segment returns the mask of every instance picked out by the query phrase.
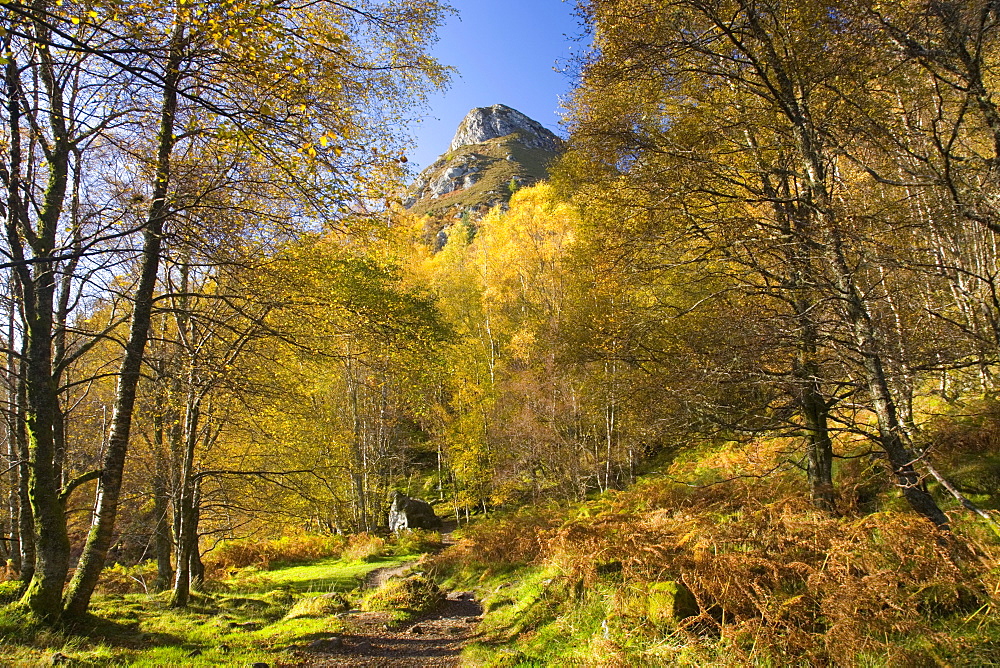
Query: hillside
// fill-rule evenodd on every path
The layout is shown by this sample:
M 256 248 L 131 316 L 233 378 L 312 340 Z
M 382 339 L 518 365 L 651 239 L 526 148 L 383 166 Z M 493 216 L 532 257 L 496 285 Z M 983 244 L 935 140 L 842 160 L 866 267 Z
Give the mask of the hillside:
M 746 476 L 747 472 L 769 463 L 753 452 L 725 449 L 682 460 L 648 475 L 634 485 L 576 505 L 521 508 L 519 512 L 469 525 L 458 544 L 432 559 L 432 571 L 449 586 L 474 590 L 486 609 L 478 640 L 464 653 L 467 665 L 722 666 L 988 666 L 1000 663 L 1000 626 L 995 611 L 998 539 L 987 527 L 956 517 L 955 534 L 943 538 L 932 525 L 901 508 L 898 495 L 881 496 L 877 513 L 846 509 L 853 501 L 847 493 L 839 500 L 846 512 L 831 517 L 802 499 L 801 482 L 790 475 Z M 841 482 L 858 490 L 871 483 L 868 472 L 842 470 Z M 711 470 L 723 484 L 692 485 L 698 471 Z

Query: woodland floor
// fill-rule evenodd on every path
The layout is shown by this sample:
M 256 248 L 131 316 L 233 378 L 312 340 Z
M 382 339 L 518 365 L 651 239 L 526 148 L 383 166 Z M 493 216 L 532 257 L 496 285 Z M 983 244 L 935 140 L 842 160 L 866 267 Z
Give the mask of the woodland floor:
M 459 666 L 461 649 L 476 635 L 476 627 L 481 619 L 482 608 L 469 592 L 451 592 L 438 608 L 412 622 L 399 626 L 392 625 L 390 613 L 376 612 L 348 612 L 342 616 L 343 630 L 336 634 L 319 638 L 311 642 L 309 646 L 295 653 L 299 663 L 290 664 L 295 666 L 364 667 L 374 666 L 411 667 L 442 667 Z

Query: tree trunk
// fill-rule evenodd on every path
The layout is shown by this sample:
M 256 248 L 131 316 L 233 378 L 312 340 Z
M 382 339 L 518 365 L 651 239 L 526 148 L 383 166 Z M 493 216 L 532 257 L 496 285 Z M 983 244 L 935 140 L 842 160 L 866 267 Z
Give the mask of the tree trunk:
M 3 370 L 7 391 L 6 400 L 9 408 L 5 413 L 7 436 L 6 466 L 9 470 L 10 484 L 5 502 L 10 522 L 10 542 L 8 546 L 8 558 L 14 570 L 20 574 L 22 569 L 20 538 L 20 489 L 23 434 L 19 406 L 23 405 L 19 399 L 19 391 L 22 386 L 17 369 L 16 359 L 13 353 L 14 340 L 15 298 L 11 293 L 7 304 L 8 312 L 7 334 L 6 338 L 9 351 L 6 357 L 6 364 Z
M 192 565 L 199 566 L 200 560 L 195 564 L 194 554 L 198 551 L 197 542 L 197 508 L 195 507 L 196 483 L 189 474 L 181 496 L 179 506 L 177 510 L 180 516 L 180 529 L 176 536 L 176 569 L 170 607 L 181 608 L 188 606 L 193 576 Z
M 57 620 L 61 611 L 61 596 L 69 566 L 70 549 L 56 457 L 56 426 L 59 422 L 58 384 L 53 375 L 53 335 L 56 277 L 55 244 L 67 188 L 70 147 L 67 135 L 62 96 L 51 55 L 46 49 L 39 49 L 40 66 L 38 72 L 50 99 L 48 117 L 54 140 L 46 159 L 49 176 L 35 230 L 26 236 L 36 262 L 30 268 L 24 263 L 15 267 L 16 280 L 21 298 L 25 330 L 22 377 L 25 388 L 24 420 L 27 439 L 28 497 L 33 522 L 35 567 L 23 599 L 32 612 L 49 623 Z M 23 102 L 18 67 L 10 57 L 6 66 L 7 109 L 10 126 L 7 233 L 9 246 L 16 262 L 24 260 L 22 231 L 30 228 L 28 209 L 20 197 L 21 187 L 20 106 Z M 47 42 L 47 28 L 40 24 L 36 26 L 39 42 Z
M 10 520 L 10 540 L 8 550 L 8 560 L 13 570 L 20 575 L 22 571 L 20 530 L 20 508 L 18 491 L 20 483 L 20 476 L 16 469 L 11 471 L 12 484 L 9 490 L 7 503 Z
M 171 563 L 172 536 L 168 520 L 169 506 L 164 440 L 164 435 L 162 423 L 162 416 L 160 416 L 155 442 L 157 451 L 155 455 L 156 459 L 152 488 L 154 507 L 154 522 L 153 533 L 154 547 L 157 564 L 157 576 L 154 586 L 154 590 L 161 591 L 169 587 L 173 577 L 173 571 Z
M 793 372 L 797 386 L 797 399 L 807 433 L 808 482 L 813 505 L 830 513 L 836 510 L 836 500 L 832 476 L 833 460 L 833 448 L 828 425 L 829 407 L 823 393 L 819 367 L 815 359 L 818 348 L 818 336 L 816 323 L 809 314 L 814 304 L 797 300 L 795 305 L 799 327 L 799 349 Z
M 831 200 L 824 184 L 822 162 L 815 151 L 815 139 L 809 136 L 808 128 L 798 127 L 800 145 L 805 171 L 809 175 L 808 182 L 814 214 L 824 236 L 824 251 L 830 267 L 846 321 L 850 329 L 856 351 L 861 357 L 864 380 L 878 424 L 879 442 L 889 461 L 898 486 L 913 509 L 942 528 L 948 528 L 948 519 L 923 484 L 914 467 L 917 458 L 906 442 L 905 429 L 899 418 L 885 371 L 879 344 L 879 336 L 846 258 L 842 239 L 832 212 Z
M 864 380 L 878 424 L 879 442 L 889 459 L 897 484 L 913 509 L 944 529 L 949 521 L 922 484 L 913 466 L 916 458 L 905 442 L 905 431 L 899 419 L 886 376 L 876 328 L 849 264 L 827 180 L 826 157 L 822 140 L 812 121 L 807 94 L 802 91 L 793 72 L 774 48 L 767 30 L 762 25 L 756 9 L 745 6 L 751 30 L 763 46 L 763 56 L 773 70 L 766 76 L 773 77 L 773 94 L 790 124 L 802 173 L 803 205 L 807 213 L 804 220 L 818 232 L 824 257 L 831 272 L 833 286 L 857 353 L 861 356 Z
M 18 488 L 17 493 L 19 547 L 20 579 L 27 583 L 33 578 L 35 567 L 34 521 L 29 496 L 29 455 L 27 437 L 22 407 L 26 405 L 26 390 L 23 376 L 24 371 L 22 363 L 17 384 L 13 436 L 19 464 L 17 471 Z
M 29 475 L 27 438 L 24 429 L 23 420 L 19 415 L 17 421 L 17 429 L 15 433 L 15 440 L 19 452 L 18 485 L 17 493 L 18 499 L 18 518 L 20 577 L 22 581 L 29 582 L 33 577 L 35 569 L 35 556 L 34 523 L 29 496 Z
M 7 534 L 7 529 L 6 522 L 0 519 L 0 563 L 6 564 L 9 560 L 9 551 L 12 540 Z
M 204 578 L 205 568 L 200 555 L 199 536 L 201 490 L 200 479 L 195 482 L 191 512 L 191 520 L 189 524 L 190 558 L 189 572 L 190 586 L 192 590 L 201 590 Z
M 191 572 L 192 552 L 197 550 L 197 494 L 198 484 L 194 471 L 195 452 L 198 440 L 198 432 L 200 416 L 198 399 L 195 395 L 194 380 L 194 359 L 191 359 L 188 395 L 184 424 L 184 454 L 180 474 L 179 496 L 175 501 L 175 511 L 179 517 L 179 522 L 176 532 L 176 570 L 172 597 L 170 603 L 171 607 L 185 607 L 188 603 L 192 576 Z
M 820 385 L 819 372 L 811 358 L 815 353 L 815 342 L 812 323 L 803 323 L 800 317 L 800 350 L 794 371 L 798 392 L 797 401 L 801 410 L 807 436 L 808 483 L 813 504 L 821 509 L 832 513 L 835 509 L 835 492 L 832 476 L 833 450 L 828 425 L 828 407 Z
M 180 517 L 180 530 L 176 535 L 176 562 L 177 566 L 174 576 L 174 584 L 170 602 L 170 606 L 174 608 L 182 608 L 187 606 L 189 601 L 191 582 L 191 565 L 192 543 L 190 538 L 191 528 L 194 522 L 191 506 L 191 500 L 189 494 L 183 494 L 182 503 L 177 511 Z
M 170 181 L 170 160 L 175 141 L 174 130 L 185 28 L 179 23 L 174 26 L 165 72 L 156 163 L 156 176 L 152 201 L 145 226 L 139 284 L 136 289 L 130 334 L 120 370 L 110 436 L 98 488 L 98 502 L 88 539 L 66 596 L 65 615 L 78 618 L 86 612 L 112 542 L 132 419 L 143 355 L 151 322 L 153 299 L 159 267 L 165 221 L 171 211 L 167 198 Z
M 808 213 L 795 204 L 794 188 L 788 175 L 776 169 L 765 160 L 755 136 L 747 130 L 747 142 L 756 151 L 758 166 L 762 174 L 761 185 L 764 193 L 772 201 L 772 209 L 779 227 L 784 259 L 788 272 L 783 290 L 791 294 L 787 297 L 781 295 L 793 309 L 797 334 L 797 353 L 793 363 L 794 397 L 802 417 L 806 433 L 807 475 L 811 498 L 814 506 L 829 512 L 835 511 L 835 490 L 832 477 L 833 449 L 828 425 L 829 409 L 823 391 L 820 364 L 816 361 L 820 343 L 820 330 L 815 313 L 818 301 L 815 295 L 816 272 L 809 258 Z
M 51 376 L 50 338 L 41 336 L 50 322 L 46 317 L 45 288 L 36 294 L 39 317 L 32 320 L 29 332 L 26 381 L 27 387 L 26 429 L 28 436 L 29 459 L 28 496 L 33 519 L 35 543 L 35 571 L 26 591 L 23 600 L 36 615 L 49 622 L 57 620 L 60 614 L 62 593 L 69 567 L 70 544 L 67 532 L 64 504 L 60 497 L 60 484 L 55 466 L 54 413 L 58 408 Z M 40 280 L 44 284 L 47 278 L 41 275 Z

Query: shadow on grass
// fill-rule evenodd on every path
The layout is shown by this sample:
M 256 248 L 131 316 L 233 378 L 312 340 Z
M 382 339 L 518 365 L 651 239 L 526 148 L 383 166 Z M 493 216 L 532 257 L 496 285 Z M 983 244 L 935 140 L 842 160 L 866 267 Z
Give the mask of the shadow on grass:
M 67 626 L 66 630 L 68 634 L 85 637 L 91 643 L 102 643 L 112 647 L 133 650 L 161 646 L 178 646 L 184 644 L 184 639 L 173 634 L 158 632 L 144 632 L 139 630 L 139 621 L 133 621 L 123 622 L 88 613 L 85 617 Z
M 290 638 L 286 644 L 286 647 L 293 647 L 297 645 L 307 645 L 316 640 L 329 638 L 332 636 L 343 637 L 342 631 L 336 630 L 324 630 L 305 633 Z

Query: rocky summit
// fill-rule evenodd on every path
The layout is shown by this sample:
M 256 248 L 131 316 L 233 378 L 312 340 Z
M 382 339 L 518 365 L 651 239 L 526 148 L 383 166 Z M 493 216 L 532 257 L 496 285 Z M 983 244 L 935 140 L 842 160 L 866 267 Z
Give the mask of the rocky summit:
M 547 177 L 549 165 L 559 152 L 562 141 L 539 123 L 505 104 L 472 109 L 460 124 L 448 150 L 418 176 L 404 200 L 404 207 L 419 215 L 428 215 L 443 225 L 464 215 L 477 218 L 494 206 L 505 204 L 518 188 L 531 185 Z
M 526 147 L 554 152 L 559 150 L 560 139 L 537 122 L 518 111 L 500 104 L 489 107 L 477 108 L 470 111 L 460 125 L 449 147 L 449 151 L 455 151 L 465 146 L 471 146 L 517 133 L 521 134 L 520 140 Z

